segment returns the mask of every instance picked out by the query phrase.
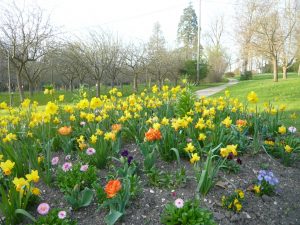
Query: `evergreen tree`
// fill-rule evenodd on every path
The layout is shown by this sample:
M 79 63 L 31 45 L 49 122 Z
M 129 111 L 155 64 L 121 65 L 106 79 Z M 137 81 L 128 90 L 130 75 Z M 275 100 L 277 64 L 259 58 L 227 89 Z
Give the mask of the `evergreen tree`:
M 178 23 L 177 37 L 179 44 L 182 45 L 185 52 L 185 55 L 186 59 L 190 59 L 195 57 L 196 53 L 197 43 L 198 25 L 197 20 L 197 16 L 193 7 L 191 3 L 190 3 L 188 7 L 183 10 L 183 15 L 181 16 L 179 24 Z

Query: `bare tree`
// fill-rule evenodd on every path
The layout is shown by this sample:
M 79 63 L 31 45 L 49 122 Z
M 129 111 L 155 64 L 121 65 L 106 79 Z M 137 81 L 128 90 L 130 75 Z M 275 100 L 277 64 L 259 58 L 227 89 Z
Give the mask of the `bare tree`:
M 21 102 L 24 98 L 23 83 L 23 76 L 26 65 L 30 62 L 35 62 L 39 60 L 48 52 L 49 46 L 54 35 L 53 28 L 50 23 L 49 18 L 45 16 L 43 10 L 36 6 L 22 7 L 14 2 L 5 9 L 1 19 L 0 35 L 1 45 L 2 48 L 6 48 L 10 55 L 10 60 L 17 70 L 17 84 L 19 91 Z M 25 73 L 29 86 L 32 86 L 34 80 L 29 73 Z
M 167 53 L 165 45 L 165 40 L 162 33 L 160 24 L 158 22 L 154 24 L 153 33 L 151 37 L 150 38 L 148 45 L 148 70 L 155 78 L 158 83 L 159 87 L 162 87 L 164 78 L 165 78 L 167 74 L 167 70 L 165 66 L 167 58 Z
M 97 92 L 97 96 L 100 96 L 100 86 L 102 81 L 104 77 L 109 71 L 109 66 L 111 61 L 110 56 L 111 41 L 110 40 L 113 35 L 103 31 L 92 31 L 89 35 L 89 40 L 83 45 L 82 50 L 84 58 L 89 74 L 90 78 L 96 82 Z
M 285 30 L 281 29 L 282 23 L 280 15 L 278 8 L 280 7 L 271 0 L 261 2 L 257 12 L 258 14 L 256 22 L 257 22 L 257 28 L 255 32 L 255 37 L 252 42 L 252 44 L 256 51 L 264 55 L 269 58 L 272 62 L 273 66 L 273 80 L 278 83 L 278 61 L 279 55 L 283 48 L 286 41 L 290 35 L 294 26 L 293 25 Z M 268 10 L 264 9 L 268 8 Z
M 255 18 L 256 14 L 257 2 L 256 0 L 241 0 L 237 2 L 239 6 L 236 10 L 236 18 L 235 16 L 236 25 L 235 34 L 236 40 L 240 47 L 240 53 L 243 63 L 242 69 L 244 72 L 248 70 L 248 66 L 251 56 L 252 58 L 253 53 L 251 42 L 253 38 L 255 30 Z
M 222 41 L 222 37 L 224 34 L 224 16 L 219 16 L 221 17 L 217 17 L 210 25 L 209 30 L 205 35 L 206 36 L 209 47 L 211 47 L 221 49 Z
M 221 17 L 217 18 L 212 22 L 208 31 L 205 36 L 207 37 L 208 41 L 208 45 L 206 50 L 207 54 L 209 67 L 210 67 L 208 75 L 208 79 L 213 82 L 217 82 L 221 81 L 222 77 L 224 74 L 228 66 L 227 57 L 227 55 L 225 49 L 222 44 L 222 40 L 224 33 L 224 19 L 222 15 Z
M 127 45 L 125 55 L 125 62 L 128 68 L 129 68 L 129 72 L 133 74 L 133 91 L 136 92 L 138 91 L 138 79 L 145 67 L 146 48 L 145 48 L 144 44 L 139 43 L 137 44 L 132 42 Z
M 119 76 L 123 69 L 125 64 L 125 56 L 123 47 L 121 42 L 119 38 L 114 38 L 113 36 L 110 40 L 108 52 L 108 59 L 107 64 L 108 62 L 107 69 L 107 74 L 110 79 L 112 88 L 115 84 L 116 84 L 118 76 Z

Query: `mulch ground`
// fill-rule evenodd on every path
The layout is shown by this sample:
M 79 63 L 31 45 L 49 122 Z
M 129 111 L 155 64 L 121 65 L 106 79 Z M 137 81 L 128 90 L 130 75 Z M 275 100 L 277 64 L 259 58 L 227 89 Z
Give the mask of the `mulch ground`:
M 276 160 L 271 158 L 266 154 L 262 153 L 253 156 L 245 155 L 241 157 L 242 161 L 240 172 L 235 174 L 222 171 L 219 173 L 218 180 L 221 185 L 214 186 L 207 196 L 202 199 L 202 206 L 208 208 L 213 212 L 215 220 L 222 225 L 236 224 L 241 225 L 300 225 L 300 164 L 297 164 L 292 167 L 285 167 Z M 188 178 L 186 184 L 180 188 L 162 189 L 151 187 L 148 183 L 147 178 L 141 173 L 141 192 L 138 197 L 130 202 L 127 209 L 125 218 L 116 224 L 133 225 L 156 225 L 160 224 L 160 215 L 164 207 L 167 203 L 172 202 L 177 198 L 181 198 L 185 200 L 193 199 L 195 195 L 196 181 L 188 177 L 195 175 L 192 167 L 188 161 L 182 161 L 183 166 L 185 166 Z M 102 210 L 97 210 L 97 204 L 94 202 L 88 207 L 73 212 L 70 207 L 65 201 L 61 192 L 56 188 L 46 186 L 40 183 L 43 201 L 48 202 L 51 207 L 67 208 L 72 218 L 77 219 L 79 225 L 85 225 L 104 224 L 104 217 L 108 211 Z M 276 194 L 272 197 L 266 196 L 259 197 L 246 189 L 256 180 L 258 172 L 262 166 L 266 167 L 273 172 L 275 176 L 280 180 Z M 243 203 L 243 207 L 240 213 L 233 213 L 221 207 L 221 197 L 232 192 L 237 188 L 241 189 L 245 191 L 245 200 Z M 134 155 L 135 160 L 142 165 L 142 158 L 136 145 L 128 143 L 125 147 Z M 175 163 L 160 162 L 156 166 L 165 171 L 175 171 L 179 166 Z M 107 171 L 103 170 L 99 175 L 104 182 Z M 172 190 L 176 192 L 176 198 L 172 194 Z

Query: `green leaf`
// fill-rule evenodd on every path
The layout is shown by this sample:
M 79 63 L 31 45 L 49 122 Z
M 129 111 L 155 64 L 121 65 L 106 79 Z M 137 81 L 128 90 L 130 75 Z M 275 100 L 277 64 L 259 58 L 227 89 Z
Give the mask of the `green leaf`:
M 109 225 L 114 225 L 119 218 L 124 214 L 116 210 L 112 209 L 108 215 L 106 216 L 105 217 L 105 223 Z
M 176 155 L 177 161 L 180 166 L 180 157 L 178 149 L 174 148 L 171 148 L 172 152 L 173 150 Z
M 90 205 L 91 202 L 93 198 L 93 191 L 91 189 L 87 188 L 85 188 L 81 193 L 81 198 L 82 196 L 81 203 L 80 207 L 84 207 Z
M 17 214 L 21 214 L 25 216 L 31 220 L 31 221 L 36 222 L 36 220 L 33 216 L 23 209 L 16 209 L 15 212 Z

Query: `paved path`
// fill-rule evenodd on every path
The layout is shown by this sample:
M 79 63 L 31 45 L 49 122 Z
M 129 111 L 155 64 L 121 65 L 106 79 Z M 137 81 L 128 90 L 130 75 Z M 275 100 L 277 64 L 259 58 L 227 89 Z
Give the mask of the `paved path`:
M 235 79 L 229 78 L 229 82 L 225 84 L 215 87 L 208 88 L 196 91 L 196 95 L 197 97 L 206 96 L 204 97 L 210 96 L 223 90 L 229 86 L 231 86 L 237 84 L 239 81 Z

